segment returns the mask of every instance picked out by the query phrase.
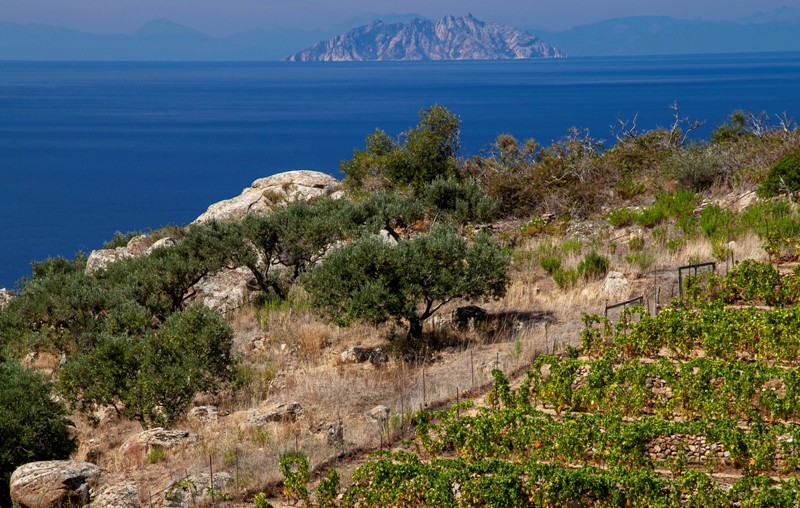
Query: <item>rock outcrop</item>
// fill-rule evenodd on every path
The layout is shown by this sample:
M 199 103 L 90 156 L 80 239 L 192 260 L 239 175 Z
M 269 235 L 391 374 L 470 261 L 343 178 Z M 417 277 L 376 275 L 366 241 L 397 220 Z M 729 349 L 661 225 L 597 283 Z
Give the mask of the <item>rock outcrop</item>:
M 249 213 L 266 213 L 274 209 L 276 205 L 298 200 L 308 200 L 318 197 L 329 196 L 338 197 L 339 182 L 331 176 L 320 172 L 304 170 L 299 170 L 280 173 L 254 181 L 250 188 L 244 189 L 239 196 L 213 204 L 193 222 L 197 224 L 211 220 L 240 219 Z
M 257 294 L 257 289 L 252 272 L 243 266 L 235 269 L 226 269 L 204 276 L 193 288 L 194 294 L 189 298 L 189 302 L 196 301 L 201 302 L 209 308 L 224 314 L 236 310 Z
M 296 420 L 298 416 L 302 414 L 303 410 L 302 406 L 296 402 L 291 402 L 287 403 L 282 403 L 271 405 L 266 407 L 253 409 L 249 411 L 247 418 L 248 423 L 255 426 L 263 426 L 271 422 L 283 422 Z
M 560 58 L 567 56 L 562 51 L 548 44 L 530 33 L 512 26 L 479 21 L 471 15 L 463 17 L 448 16 L 436 22 L 417 18 L 406 23 L 385 24 L 379 21 L 357 28 L 345 34 L 317 44 L 303 51 L 290 56 L 285 60 L 292 61 L 389 61 L 412 60 L 478 60 L 503 59 Z
M 109 265 L 122 260 L 130 258 L 136 258 L 151 254 L 154 250 L 169 247 L 176 245 L 176 241 L 170 237 L 161 238 L 155 241 L 146 235 L 140 235 L 131 239 L 126 246 L 112 249 L 103 249 L 93 250 L 88 257 L 85 272 L 89 274 L 106 269 Z
M 139 508 L 141 505 L 138 500 L 139 492 L 137 485 L 126 483 L 125 484 L 109 485 L 100 487 L 97 494 L 89 506 L 91 508 Z
M 234 482 L 233 476 L 225 472 L 216 472 L 212 475 L 208 473 L 193 474 L 173 484 L 162 494 L 163 502 L 157 505 L 172 508 L 186 508 L 196 506 L 213 506 L 212 494 L 220 497 Z
M 603 292 L 609 295 L 623 295 L 628 292 L 630 285 L 629 281 L 625 278 L 623 273 L 612 271 L 607 274 L 603 284 Z
M 127 439 L 120 448 L 121 455 L 128 456 L 139 454 L 145 455 L 155 447 L 166 449 L 192 444 L 198 441 L 199 437 L 195 434 L 191 432 L 183 430 L 168 430 L 159 427 L 148 430 L 135 435 Z
M 13 502 L 21 508 L 57 508 L 69 506 L 83 506 L 89 503 L 92 491 L 99 479 L 101 472 L 99 467 L 91 463 L 75 461 L 43 461 L 26 464 L 20 467 L 12 474 L 10 484 L 10 493 Z

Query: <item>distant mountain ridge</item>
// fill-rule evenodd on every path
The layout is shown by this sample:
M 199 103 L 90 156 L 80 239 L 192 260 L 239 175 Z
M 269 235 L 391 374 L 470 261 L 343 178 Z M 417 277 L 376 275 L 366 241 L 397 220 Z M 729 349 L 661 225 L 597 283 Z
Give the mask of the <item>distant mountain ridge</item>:
M 755 52 L 800 51 L 800 9 L 784 8 L 767 13 L 761 13 L 736 21 L 712 21 L 678 19 L 666 16 L 639 16 L 610 19 L 557 32 L 537 31 L 538 35 L 561 48 L 573 56 L 609 56 Z
M 357 24 L 369 23 L 377 32 L 399 23 L 425 23 L 424 19 L 412 14 L 366 14 L 349 20 L 345 23 L 319 29 L 295 29 L 287 28 L 250 31 L 227 37 L 214 37 L 166 19 L 153 20 L 131 34 L 96 34 L 41 24 L 20 24 L 0 21 L 0 60 L 141 61 L 270 61 L 278 60 L 299 49 L 336 36 Z M 571 56 L 610 56 L 789 51 L 800 51 L 800 8 L 782 7 L 768 12 L 760 12 L 732 21 L 713 22 L 657 16 L 626 17 L 606 20 L 561 31 L 551 31 L 530 27 L 513 43 L 523 47 L 522 37 L 535 37 Z M 491 28 L 504 25 L 467 20 L 467 24 L 483 25 L 485 39 L 452 39 L 448 50 L 432 51 L 431 55 L 451 56 L 471 51 L 476 59 L 496 42 L 502 43 L 508 33 Z M 405 41 L 418 46 L 408 54 L 430 50 L 418 45 L 424 38 L 410 39 Z M 374 19 L 384 18 L 381 29 Z M 502 57 L 510 58 L 511 52 Z
M 437 21 L 418 18 L 405 22 L 388 24 L 378 21 L 353 29 L 347 33 L 316 44 L 305 50 L 289 56 L 286 61 L 363 61 L 452 60 L 522 59 L 533 58 L 562 58 L 566 56 L 564 52 L 533 35 L 516 27 L 494 23 L 485 23 L 470 15 L 462 17 L 447 16 Z

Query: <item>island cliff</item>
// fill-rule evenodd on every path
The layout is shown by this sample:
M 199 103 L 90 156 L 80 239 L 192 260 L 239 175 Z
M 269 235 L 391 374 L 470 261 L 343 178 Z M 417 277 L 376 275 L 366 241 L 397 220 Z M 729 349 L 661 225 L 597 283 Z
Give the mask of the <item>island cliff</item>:
M 470 15 L 463 17 L 448 16 L 435 22 L 418 18 L 405 23 L 385 24 L 379 21 L 359 27 L 327 41 L 320 42 L 305 50 L 287 57 L 286 61 L 392 61 L 415 60 L 478 60 L 503 59 L 560 58 L 567 56 L 564 52 L 529 33 L 513 26 L 483 22 Z

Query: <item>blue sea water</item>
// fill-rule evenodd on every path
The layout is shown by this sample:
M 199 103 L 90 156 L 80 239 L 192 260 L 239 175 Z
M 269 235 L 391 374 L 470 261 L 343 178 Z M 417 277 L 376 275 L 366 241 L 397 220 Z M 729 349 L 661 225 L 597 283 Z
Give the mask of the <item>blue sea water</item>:
M 522 61 L 323 64 L 262 63 L 58 63 L 0 62 L 0 287 L 11 287 L 30 272 L 30 261 L 98 248 L 116 232 L 192 222 L 209 204 L 235 195 L 257 178 L 290 169 L 312 169 L 338 174 L 338 161 L 350 157 L 376 127 L 395 135 L 416 123 L 418 110 L 438 102 L 461 117 L 463 156 L 479 154 L 502 132 L 547 143 L 564 135 L 570 126 L 587 127 L 594 137 L 609 140 L 614 119 L 637 116 L 640 129 L 671 124 L 670 103 L 677 101 L 682 115 L 707 122 L 697 133 L 704 138 L 736 108 L 800 116 L 800 53 L 606 58 Z

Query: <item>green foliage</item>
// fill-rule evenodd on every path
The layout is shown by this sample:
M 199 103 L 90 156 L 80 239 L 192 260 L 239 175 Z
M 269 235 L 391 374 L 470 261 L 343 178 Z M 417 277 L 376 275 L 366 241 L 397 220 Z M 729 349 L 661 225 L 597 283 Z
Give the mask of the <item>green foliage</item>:
M 569 269 L 559 268 L 553 272 L 553 278 L 557 285 L 562 289 L 568 289 L 573 287 L 577 282 L 580 276 L 579 270 L 568 268 Z
M 305 284 L 312 306 L 326 313 L 344 326 L 359 318 L 379 323 L 392 319 L 402 319 L 409 323 L 409 338 L 416 343 L 422 338 L 422 323 L 446 303 L 456 298 L 472 300 L 482 298 L 497 298 L 505 294 L 509 257 L 485 234 L 480 234 L 470 243 L 447 226 L 437 225 L 432 228 L 429 234 L 419 235 L 393 246 L 381 239 L 369 237 L 358 240 L 330 254 L 321 265 L 312 271 Z
M 334 508 L 337 504 L 337 498 L 339 494 L 340 480 L 339 476 L 335 468 L 333 468 L 321 479 L 315 492 L 315 496 L 317 500 L 317 505 L 321 508 Z
M 649 251 L 637 251 L 624 256 L 627 263 L 638 268 L 641 272 L 645 272 L 655 263 L 655 254 Z
M 300 451 L 288 451 L 281 455 L 279 461 L 279 467 L 281 472 L 284 477 L 284 485 L 283 492 L 287 499 L 296 502 L 300 501 L 306 506 L 310 506 L 310 501 L 307 486 L 310 477 L 308 456 Z
M 272 504 L 267 501 L 267 495 L 263 492 L 258 492 L 254 497 L 254 504 L 255 508 L 272 508 Z
M 375 234 L 384 228 L 395 240 L 400 240 L 402 236 L 408 237 L 414 224 L 425 218 L 425 208 L 419 199 L 381 189 L 370 194 L 357 202 L 352 212 L 352 220 L 354 224 L 363 226 L 367 232 Z
M 758 195 L 762 197 L 770 197 L 785 193 L 792 193 L 800 191 L 800 152 L 794 152 L 778 161 L 770 170 L 766 178 L 761 184 L 758 190 Z
M 730 114 L 728 121 L 718 126 L 712 134 L 710 140 L 713 143 L 720 143 L 736 141 L 747 133 L 746 129 L 747 125 L 746 117 L 744 111 L 738 110 Z
M 113 238 L 103 244 L 103 249 L 114 249 L 120 247 L 125 247 L 131 240 L 137 236 L 144 234 L 139 231 L 133 231 L 125 233 L 119 232 L 121 231 L 116 231 Z
M 705 146 L 693 146 L 685 149 L 673 151 L 666 162 L 668 174 L 678 181 L 683 188 L 695 191 L 703 191 L 708 189 L 713 185 L 730 177 L 724 157 L 709 151 Z
M 63 404 L 54 400 L 51 395 L 50 383 L 40 375 L 24 368 L 17 361 L 0 361 L 0 426 L 2 437 L 0 441 L 0 483 L 5 486 L 0 491 L 0 505 L 11 506 L 8 487 L 10 476 L 17 467 L 29 462 L 44 460 L 67 459 L 75 449 L 77 444 L 70 436 L 67 412 Z
M 172 314 L 157 331 L 151 331 L 142 337 L 102 335 L 95 346 L 71 358 L 61 370 L 58 381 L 59 389 L 71 404 L 88 414 L 98 407 L 111 404 L 121 413 L 142 422 L 146 426 L 173 422 L 198 391 L 213 391 L 220 383 L 232 379 L 234 361 L 231 356 L 232 330 L 222 317 L 202 306 L 193 306 L 183 311 Z
M 614 227 L 619 228 L 627 226 L 632 224 L 633 220 L 633 214 L 630 209 L 624 208 L 619 208 L 612 210 L 609 214 L 608 219 L 610 224 Z
M 681 190 L 674 193 L 662 193 L 657 196 L 654 204 L 642 210 L 633 216 L 634 222 L 645 227 L 651 228 L 670 218 L 678 218 L 683 217 L 691 213 L 694 209 L 697 198 L 697 196 L 693 191 Z
M 322 259 L 333 245 L 349 236 L 354 226 L 349 219 L 353 206 L 346 200 L 323 199 L 315 202 L 296 201 L 265 215 L 249 215 L 241 222 L 239 233 L 220 235 L 229 247 L 228 254 L 236 263 L 249 267 L 262 291 L 273 293 L 282 299 L 286 299 L 291 284 L 299 277 Z M 235 229 L 238 225 L 225 226 Z M 275 270 L 281 266 L 284 270 Z
M 378 130 L 367 138 L 365 151 L 356 150 L 352 159 L 341 162 L 340 169 L 345 174 L 344 185 L 355 191 L 370 191 L 391 186 L 412 189 L 415 193 L 420 194 L 425 185 L 439 177 L 452 177 L 456 175 L 456 154 L 460 147 L 460 123 L 457 117 L 441 105 L 435 105 L 420 111 L 420 119 L 416 127 L 405 132 L 398 143 L 391 139 L 385 132 Z
M 706 237 L 710 239 L 727 238 L 733 234 L 736 218 L 734 212 L 720 208 L 718 205 L 712 205 L 700 211 L 699 224 L 701 229 Z
M 497 200 L 488 197 L 475 180 L 471 178 L 463 181 L 453 177 L 446 179 L 439 177 L 424 187 L 423 201 L 435 218 L 455 224 L 486 223 L 492 221 L 497 205 Z
M 579 274 L 587 279 L 594 280 L 605 277 L 608 272 L 610 262 L 608 258 L 597 253 L 597 252 L 592 249 L 579 264 L 578 269 Z

